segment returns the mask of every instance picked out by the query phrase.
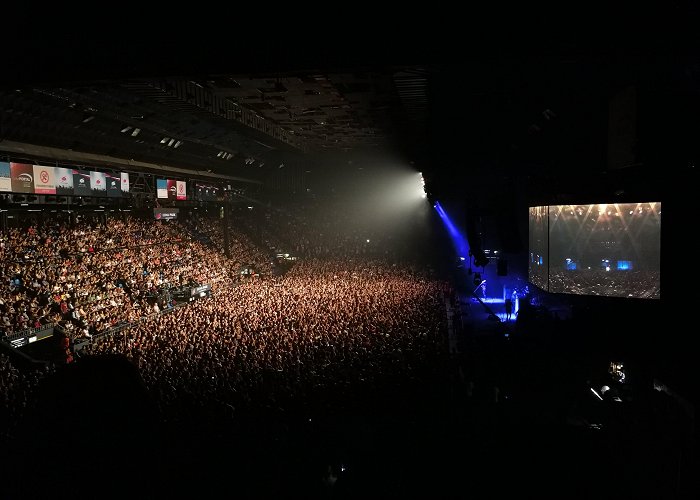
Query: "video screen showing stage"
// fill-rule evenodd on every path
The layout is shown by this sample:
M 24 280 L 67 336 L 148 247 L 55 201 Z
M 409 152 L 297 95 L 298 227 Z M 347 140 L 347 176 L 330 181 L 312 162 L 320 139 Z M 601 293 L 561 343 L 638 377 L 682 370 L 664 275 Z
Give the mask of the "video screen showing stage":
M 528 261 L 529 277 L 529 281 L 538 287 L 544 290 L 548 290 L 548 206 L 536 206 L 529 209 L 529 257 Z
M 660 299 L 660 266 L 661 202 L 656 202 L 549 206 L 547 220 L 549 241 L 544 250 L 548 278 L 546 286 L 541 286 L 542 274 L 531 260 L 530 282 L 550 292 L 617 297 Z M 542 232 L 536 228 L 542 224 L 533 210 L 543 207 L 532 207 L 530 211 L 530 256 L 540 251 L 541 243 L 538 236 Z

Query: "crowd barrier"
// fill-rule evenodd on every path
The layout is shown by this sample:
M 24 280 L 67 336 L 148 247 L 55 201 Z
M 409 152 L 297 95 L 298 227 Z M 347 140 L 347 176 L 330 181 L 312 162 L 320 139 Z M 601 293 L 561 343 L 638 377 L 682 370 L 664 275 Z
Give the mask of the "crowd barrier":
M 50 323 L 39 327 L 26 329 L 3 337 L 2 341 L 10 345 L 15 348 L 21 347 L 28 344 L 54 335 L 55 323 Z
M 123 330 L 159 316 L 165 314 L 175 311 L 179 308 L 189 304 L 189 300 L 185 302 L 180 302 L 171 307 L 158 312 L 143 316 L 132 322 L 125 322 L 108 329 L 95 335 L 91 338 L 87 339 L 83 338 L 76 340 L 73 345 L 74 352 L 78 352 L 97 339 L 108 336 L 111 336 L 119 333 Z M 206 295 L 211 292 L 211 285 L 207 284 L 193 287 L 189 287 L 189 295 L 194 298 Z
M 109 335 L 114 335 L 129 327 L 136 325 L 142 322 L 173 311 L 200 297 L 203 297 L 211 293 L 211 284 L 205 284 L 188 287 L 184 287 L 178 290 L 185 293 L 183 297 L 177 297 L 185 302 L 180 302 L 171 307 L 158 312 L 144 316 L 132 322 L 124 322 L 115 326 L 88 339 L 82 338 L 73 342 L 73 351 L 78 352 L 91 343 L 94 339 Z M 54 331 L 69 336 L 67 332 L 54 323 L 50 323 L 37 328 L 32 328 L 1 337 L 0 340 L 5 344 L 16 349 L 34 342 L 54 335 Z

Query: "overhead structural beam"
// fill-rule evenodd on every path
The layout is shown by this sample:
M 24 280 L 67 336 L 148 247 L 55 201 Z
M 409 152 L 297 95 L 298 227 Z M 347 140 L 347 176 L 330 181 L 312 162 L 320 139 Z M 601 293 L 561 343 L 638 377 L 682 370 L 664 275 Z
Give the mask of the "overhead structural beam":
M 13 154 L 44 159 L 50 161 L 74 162 L 103 167 L 119 167 L 152 172 L 178 174 L 185 176 L 227 180 L 257 184 L 263 184 L 257 180 L 235 176 L 226 175 L 200 170 L 194 170 L 167 165 L 144 162 L 109 156 L 30 144 L 5 140 L 0 140 L 0 153 Z
M 168 78 L 159 80 L 139 81 L 126 81 L 122 86 L 135 94 L 143 96 L 167 106 L 180 110 L 185 109 L 191 112 L 205 112 L 235 123 L 250 136 L 250 132 L 259 134 L 260 140 L 274 139 L 281 145 L 285 145 L 289 148 L 306 152 L 308 147 L 302 137 L 291 133 L 275 122 L 260 115 L 253 110 L 224 98 L 190 80 L 175 78 Z M 258 142 L 268 148 L 271 146 Z

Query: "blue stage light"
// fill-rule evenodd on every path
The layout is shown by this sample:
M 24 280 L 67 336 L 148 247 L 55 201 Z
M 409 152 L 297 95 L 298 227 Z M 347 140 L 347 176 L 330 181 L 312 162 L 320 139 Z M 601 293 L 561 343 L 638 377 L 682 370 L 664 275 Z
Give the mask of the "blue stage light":
M 447 230 L 454 247 L 456 251 L 457 255 L 466 255 L 469 251 L 467 240 L 461 233 L 454 224 L 439 202 L 436 202 L 434 206 L 436 210 Z

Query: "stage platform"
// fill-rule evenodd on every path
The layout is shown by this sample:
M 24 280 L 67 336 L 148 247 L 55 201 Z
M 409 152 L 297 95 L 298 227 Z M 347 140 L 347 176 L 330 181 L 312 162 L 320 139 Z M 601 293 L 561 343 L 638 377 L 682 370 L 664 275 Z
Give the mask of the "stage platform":
M 512 313 L 508 319 L 505 308 L 505 302 L 503 299 L 489 298 L 479 300 L 472 295 L 464 294 L 459 294 L 459 301 L 462 323 L 465 328 L 469 328 L 473 334 L 478 335 L 493 333 L 506 333 L 514 328 L 517 315 L 517 310 Z

